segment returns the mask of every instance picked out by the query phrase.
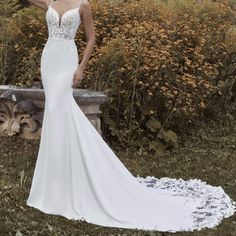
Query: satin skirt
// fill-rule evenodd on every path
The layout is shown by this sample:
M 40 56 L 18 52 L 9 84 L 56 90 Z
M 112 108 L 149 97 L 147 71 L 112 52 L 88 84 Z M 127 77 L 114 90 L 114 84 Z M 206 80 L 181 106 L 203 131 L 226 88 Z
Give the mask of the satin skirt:
M 85 221 L 89 223 L 104 226 L 123 228 L 174 232 L 199 230 L 206 227 L 211 228 L 217 226 L 221 220 L 234 214 L 235 210 L 235 204 L 220 186 L 212 186 L 198 179 L 183 180 L 165 177 L 159 179 L 153 176 L 142 177 L 138 176 L 133 176 L 119 159 L 90 122 L 74 99 L 72 85 L 74 73 L 78 65 L 78 52 L 74 40 L 49 39 L 43 50 L 41 58 L 41 75 L 45 96 L 45 107 L 39 149 L 27 205 L 38 209 L 46 214 L 60 215 L 69 219 Z

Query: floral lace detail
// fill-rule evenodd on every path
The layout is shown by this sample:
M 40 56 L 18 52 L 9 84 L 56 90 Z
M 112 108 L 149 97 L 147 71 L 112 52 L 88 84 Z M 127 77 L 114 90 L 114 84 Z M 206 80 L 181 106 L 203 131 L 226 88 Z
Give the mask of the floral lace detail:
M 49 38 L 62 39 L 67 39 L 74 40 L 77 30 L 80 24 L 81 20 L 79 13 L 79 7 L 69 10 L 64 13 L 60 19 L 59 15 L 55 9 L 49 5 L 46 15 L 46 19 L 48 30 L 48 32 Z
M 198 207 L 196 207 L 196 211 L 194 211 L 192 216 L 194 220 L 195 225 L 191 230 L 200 230 L 203 228 L 212 228 L 216 226 L 225 218 L 232 216 L 236 211 L 236 204 L 224 191 L 222 187 L 218 186 L 218 187 L 210 185 L 204 182 L 199 179 L 195 179 L 183 180 L 182 178 L 178 179 L 173 178 L 165 177 L 159 179 L 153 176 L 148 176 L 144 178 L 137 175 L 137 180 L 142 184 L 150 188 L 154 191 L 166 191 L 167 194 L 171 194 L 173 196 L 183 196 L 189 198 L 189 203 L 193 200 L 199 201 L 200 203 Z

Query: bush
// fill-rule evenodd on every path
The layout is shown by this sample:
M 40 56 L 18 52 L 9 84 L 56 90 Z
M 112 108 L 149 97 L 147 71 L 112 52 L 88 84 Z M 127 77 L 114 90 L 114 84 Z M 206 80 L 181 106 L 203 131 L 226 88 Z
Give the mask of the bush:
M 223 94 L 219 81 L 225 82 L 228 78 L 227 73 L 231 69 L 235 51 L 236 41 L 232 39 L 234 34 L 235 12 L 228 0 L 214 1 L 205 1 L 198 3 L 194 0 L 185 0 L 179 1 L 169 0 L 163 1 L 159 0 L 153 1 L 147 0 L 119 2 L 112 2 L 105 0 L 100 3 L 96 1 L 92 2 L 93 14 L 97 41 L 96 46 L 85 72 L 86 76 L 81 85 L 82 87 L 105 91 L 109 97 L 109 101 L 103 108 L 102 119 L 106 135 L 111 136 L 113 140 L 140 146 L 146 145 L 150 150 L 160 150 L 160 146 L 170 147 L 176 140 L 175 136 L 169 129 L 179 132 L 197 119 L 201 119 L 206 112 L 208 107 L 216 97 L 220 101 Z M 40 81 L 39 64 L 41 51 L 47 38 L 47 32 L 43 13 L 39 10 L 32 7 L 20 11 L 17 15 L 10 19 L 5 29 L 9 37 L 9 45 L 6 56 L 6 63 L 2 82 L 31 87 L 35 82 Z M 85 41 L 83 31 L 79 31 L 75 41 L 80 45 L 79 53 L 83 52 Z M 172 139 L 164 138 L 166 133 L 171 135 Z M 152 140 L 152 144 L 148 143 L 147 140 Z M 161 126 L 156 126 L 158 122 Z
M 147 142 L 141 137 L 149 137 L 154 141 L 157 137 L 146 129 L 146 123 L 153 119 L 161 122 L 163 127 L 174 129 L 178 133 L 197 119 L 201 119 L 206 112 L 208 105 L 212 105 L 211 101 L 217 96 L 221 96 L 218 80 L 223 79 L 220 73 L 230 61 L 229 45 L 226 39 L 230 39 L 228 31 L 235 19 L 233 11 L 228 6 L 228 2 L 205 2 L 204 5 L 189 1 L 168 1 L 164 4 L 161 0 L 156 4 L 152 4 L 148 1 L 131 2 L 123 6 L 107 6 L 107 13 L 103 13 L 100 17 L 111 15 L 106 21 L 106 27 L 102 26 L 97 30 L 99 34 L 98 39 L 100 46 L 95 56 L 89 63 L 89 76 L 84 85 L 94 89 L 105 90 L 111 99 L 104 115 L 104 122 L 110 128 L 112 133 L 123 142 L 132 140 L 141 139 L 140 145 Z M 102 32 L 104 28 L 108 31 L 106 39 Z M 231 40 L 231 49 L 236 41 Z

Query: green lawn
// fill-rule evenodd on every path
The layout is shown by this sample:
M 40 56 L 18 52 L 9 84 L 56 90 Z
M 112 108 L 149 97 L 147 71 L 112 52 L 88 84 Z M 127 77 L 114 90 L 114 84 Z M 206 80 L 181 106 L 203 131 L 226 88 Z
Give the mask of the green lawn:
M 89 224 L 84 222 L 70 221 L 60 216 L 47 215 L 33 208 L 26 206 L 26 200 L 28 196 L 38 149 L 39 141 L 28 141 L 15 137 L 1 138 L 0 145 L 0 206 L 0 236 L 15 235 L 19 236 L 24 235 L 40 235 L 44 236 L 51 235 L 61 236 L 84 235 L 94 236 L 117 235 L 123 236 L 134 235 L 148 235 L 152 236 L 157 235 L 183 235 L 232 236 L 236 236 L 236 215 L 226 219 L 217 227 L 213 229 L 205 229 L 201 231 L 182 233 L 162 233 L 158 232 L 154 233 L 142 231 L 103 227 Z M 161 157 L 135 154 L 137 151 L 130 148 L 123 151 L 115 150 L 122 161 L 133 174 L 142 176 L 151 175 L 158 177 L 170 177 L 187 179 L 190 178 L 197 178 L 216 186 L 221 185 L 228 195 L 235 200 L 236 196 L 236 123 L 233 119 L 225 121 L 220 121 L 204 124 L 201 128 L 192 130 L 190 135 L 180 138 L 178 148 L 173 151 L 162 156 Z

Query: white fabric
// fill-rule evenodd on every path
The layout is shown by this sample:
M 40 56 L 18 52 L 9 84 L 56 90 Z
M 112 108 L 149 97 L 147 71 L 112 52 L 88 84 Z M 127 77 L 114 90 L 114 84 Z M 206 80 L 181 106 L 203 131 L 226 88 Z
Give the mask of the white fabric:
M 170 178 L 164 178 L 158 179 L 153 176 L 141 177 L 132 175 L 106 143 L 84 114 L 74 99 L 72 85 L 73 76 L 78 64 L 78 54 L 74 38 L 81 21 L 79 14 L 79 7 L 65 12 L 61 20 L 61 26 L 59 26 L 59 14 L 49 6 L 46 17 L 49 33 L 49 37 L 42 53 L 41 62 L 41 75 L 46 98 L 40 144 L 38 155 L 27 205 L 34 207 L 48 214 L 60 215 L 70 219 L 82 220 L 90 223 L 105 226 L 135 229 L 165 231 L 174 232 L 199 230 L 206 227 L 212 228 L 216 226 L 225 218 L 234 214 L 236 210 L 236 205 L 220 186 L 216 187 L 209 185 L 197 179 L 186 180 Z

